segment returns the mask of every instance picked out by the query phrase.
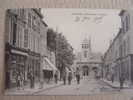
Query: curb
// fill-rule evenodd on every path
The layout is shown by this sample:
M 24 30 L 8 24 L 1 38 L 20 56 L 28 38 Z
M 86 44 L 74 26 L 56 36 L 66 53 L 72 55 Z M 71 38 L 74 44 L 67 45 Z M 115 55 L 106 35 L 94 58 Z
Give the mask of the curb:
M 5 95 L 35 95 L 40 92 L 48 90 L 54 88 L 58 87 L 64 84 L 62 83 L 55 85 L 50 87 L 39 89 L 36 91 L 30 92 L 32 91 L 27 92 L 29 91 L 24 91 L 28 93 L 29 94 L 22 93 L 24 94 L 15 94 L 17 93 L 13 94 L 7 94 L 9 93 L 6 94 L 5 92 Z
M 114 86 L 107 82 L 103 80 L 100 80 L 105 83 L 112 88 L 117 89 L 121 88 L 118 86 Z M 123 89 L 130 89 L 130 87 L 123 87 Z
M 109 83 L 104 81 L 105 80 L 100 80 L 105 83 L 112 88 L 116 88 L 114 89 L 118 88 L 120 88 L 115 86 L 114 86 L 110 84 Z

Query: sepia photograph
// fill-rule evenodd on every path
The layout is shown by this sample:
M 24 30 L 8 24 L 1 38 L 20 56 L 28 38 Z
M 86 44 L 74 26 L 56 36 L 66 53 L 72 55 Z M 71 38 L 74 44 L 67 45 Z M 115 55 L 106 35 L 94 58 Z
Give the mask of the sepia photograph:
M 18 8 L 16 9 L 7 9 L 5 15 L 5 67 L 4 65 L 5 73 L 5 90 L 4 94 L 7 95 L 60 95 L 91 95 L 105 93 L 114 93 L 127 94 L 131 96 L 133 95 L 133 29 L 133 10 L 117 9 L 101 9 L 61 8 Z

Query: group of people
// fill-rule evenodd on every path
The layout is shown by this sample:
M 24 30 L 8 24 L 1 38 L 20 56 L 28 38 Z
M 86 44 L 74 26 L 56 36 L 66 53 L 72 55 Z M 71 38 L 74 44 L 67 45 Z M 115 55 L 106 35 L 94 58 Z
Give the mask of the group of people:
M 25 82 L 24 75 L 22 72 L 18 72 L 16 75 L 16 76 L 17 89 L 24 89 Z M 30 88 L 34 88 L 34 75 L 32 73 L 28 73 L 28 78 L 30 81 Z
M 67 78 L 65 71 L 63 74 L 63 78 L 64 86 L 66 84 L 66 80 L 68 80 L 68 84 L 70 85 L 72 80 L 72 72 L 70 72 L 72 71 L 68 72 L 68 76 Z
M 68 80 L 68 83 L 70 86 L 72 81 L 73 75 L 72 71 L 70 71 L 69 70 L 68 75 L 67 77 L 67 72 L 65 71 L 63 71 L 62 76 L 64 84 L 65 85 L 66 84 L 66 80 Z M 77 68 L 75 74 L 76 80 L 78 85 L 79 83 L 80 85 L 80 72 L 79 68 Z
M 17 89 L 24 89 L 24 76 L 22 72 L 18 71 L 16 74 L 16 79 Z

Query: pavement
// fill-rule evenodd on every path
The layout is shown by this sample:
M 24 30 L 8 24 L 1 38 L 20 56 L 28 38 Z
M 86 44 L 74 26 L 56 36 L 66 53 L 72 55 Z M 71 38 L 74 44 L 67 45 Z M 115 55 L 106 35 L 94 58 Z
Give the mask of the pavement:
M 58 84 L 56 84 L 53 82 L 52 82 L 48 84 L 45 83 L 41 89 L 39 84 L 36 84 L 34 89 L 30 89 L 29 86 L 23 90 L 23 89 L 18 90 L 16 89 L 11 89 L 6 91 L 5 94 L 6 95 L 88 95 L 92 94 L 109 93 L 120 93 L 129 95 L 129 97 L 132 97 L 133 93 L 133 89 L 130 89 L 126 88 L 127 87 L 126 84 L 124 86 L 125 88 L 123 90 L 119 91 L 119 83 L 117 82 L 112 83 L 111 81 L 108 81 L 104 79 L 98 80 L 94 79 L 94 77 L 83 77 L 83 79 L 81 79 L 80 84 L 77 84 L 77 83 L 75 79 L 73 79 L 71 85 L 69 85 L 67 81 L 66 86 L 65 84 L 64 86 L 62 81 L 58 81 Z
M 51 89 L 52 88 L 58 87 L 64 84 L 63 83 L 62 81 L 58 81 L 58 83 L 56 84 L 53 82 L 52 82 L 48 84 L 49 83 L 44 83 L 43 86 L 43 88 L 40 88 L 40 84 L 38 83 L 36 83 L 34 88 L 31 89 L 30 86 L 25 86 L 24 89 L 20 89 L 18 90 L 17 88 L 9 89 L 5 91 L 5 95 L 33 95 L 37 93 L 42 91 Z
M 112 84 L 112 81 L 109 81 L 105 79 L 101 79 L 101 81 L 105 82 L 106 84 L 113 88 L 120 88 L 120 83 L 118 81 L 114 81 Z M 124 83 L 123 88 L 128 89 L 132 88 L 131 87 L 129 83 Z

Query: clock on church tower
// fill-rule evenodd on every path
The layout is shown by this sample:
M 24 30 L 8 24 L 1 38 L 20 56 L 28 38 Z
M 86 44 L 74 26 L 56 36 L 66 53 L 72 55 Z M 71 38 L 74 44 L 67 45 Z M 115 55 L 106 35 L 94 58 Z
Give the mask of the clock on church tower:
M 82 43 L 81 45 L 83 46 L 81 47 L 82 49 L 81 53 L 82 51 L 82 58 L 86 61 L 88 61 L 86 60 L 90 58 L 91 50 L 91 38 L 87 39 L 89 38 L 85 38 Z

